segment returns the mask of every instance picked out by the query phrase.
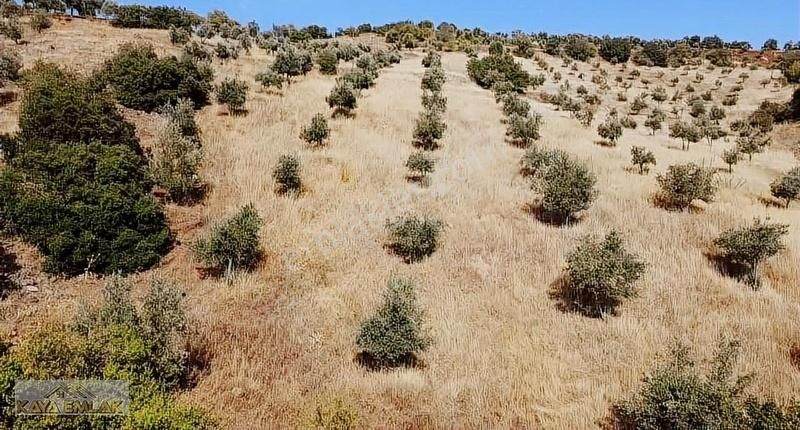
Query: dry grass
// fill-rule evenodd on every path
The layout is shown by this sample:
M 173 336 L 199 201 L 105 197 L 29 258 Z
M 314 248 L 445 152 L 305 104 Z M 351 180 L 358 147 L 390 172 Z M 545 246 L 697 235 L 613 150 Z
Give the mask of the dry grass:
M 626 171 L 631 145 L 646 145 L 658 158 L 657 173 L 674 163 L 693 161 L 724 168 L 718 154 L 732 143 L 696 144 L 685 153 L 662 131 L 652 138 L 647 129 L 627 130 L 615 149 L 596 146 L 597 133 L 530 97 L 534 109 L 544 115 L 541 145 L 564 149 L 587 161 L 598 177 L 600 197 L 578 225 L 560 228 L 539 223 L 523 209 L 534 196 L 516 170 L 523 152 L 505 143 L 501 113 L 491 94 L 468 81 L 462 54 L 445 54 L 448 129 L 428 188 L 406 182 L 404 163 L 411 151 L 412 126 L 420 107 L 421 56 L 408 53 L 399 65 L 382 71 L 375 87 L 363 94 L 354 118 L 331 120 L 332 137 L 326 148 L 313 151 L 298 138 L 301 128 L 317 112 L 329 112 L 324 100 L 334 80 L 313 72 L 276 96 L 250 88 L 247 117 L 226 117 L 216 105 L 205 108 L 200 114 L 211 192 L 202 206 L 169 209 L 181 243 L 165 260 L 162 269 L 186 288 L 198 341 L 206 345 L 210 365 L 197 387 L 185 395 L 186 401 L 209 407 L 226 428 L 282 428 L 303 425 L 320 399 L 341 398 L 354 407 L 366 428 L 591 428 L 608 413 L 609 403 L 629 393 L 673 338 L 688 341 L 707 358 L 723 333 L 743 339 L 742 371 L 756 373 L 755 392 L 784 401 L 800 393 L 800 372 L 792 364 L 789 351 L 800 336 L 800 205 L 787 210 L 763 205 L 770 181 L 796 163 L 788 149 L 774 148 L 736 167 L 732 176 L 722 173 L 719 199 L 699 213 L 672 213 L 654 207 L 648 199 L 656 189 L 654 174 L 642 176 Z M 650 263 L 638 298 L 624 305 L 618 317 L 600 321 L 562 312 L 549 296 L 563 268 L 565 255 L 582 234 L 607 232 L 613 227 L 622 232 L 633 250 Z M 393 273 L 414 278 L 421 303 L 427 312 L 435 344 L 423 356 L 424 368 L 372 373 L 356 364 L 354 339 L 360 322 L 379 304 L 386 281 Z M 261 235 L 267 257 L 257 271 L 228 282 L 199 279 L 187 245 L 208 224 L 252 201 L 266 222 Z M 717 273 L 703 255 L 712 239 L 726 227 L 765 216 L 791 225 L 787 251 L 767 263 L 765 287 L 758 293 Z M 26 65 L 39 58 L 80 67 L 99 64 L 120 42 L 141 37 L 169 52 L 167 32 L 114 30 L 100 23 L 58 24 L 23 48 Z M 79 300 L 97 300 L 100 282 L 54 280 L 37 296 L 18 292 L 0 305 L 3 328 L 21 331 L 42 321 L 42 315 L 67 315 Z M 433 258 L 408 266 L 383 250 L 384 221 L 409 209 L 432 214 L 447 222 L 442 245 Z M 307 193 L 296 199 L 275 195 L 270 172 L 279 155 L 289 152 L 300 154 Z M 727 121 L 743 116 L 765 98 L 788 99 L 790 89 L 772 92 L 756 83 L 770 72 L 753 71 Z M 249 82 L 269 59 L 255 49 L 254 54 L 217 68 L 219 78 L 237 74 Z M 616 103 L 614 88 L 606 95 L 596 122 Z M 698 95 L 714 84 L 719 69 L 695 86 Z M 587 88 L 594 92 L 589 64 L 581 64 Z M 724 79 L 723 93 L 734 85 L 741 68 Z M 15 103 L 1 113 L 5 125 L 15 114 Z M 654 84 L 656 70 L 640 69 Z M 642 88 L 640 83 L 628 91 L 629 101 Z M 575 90 L 579 81 L 562 69 Z M 694 71 L 682 78 L 681 87 L 694 77 Z M 668 70 L 663 81 L 681 73 Z M 554 92 L 556 85 L 549 81 L 544 90 Z M 529 70 L 537 69 L 532 61 L 523 60 Z M 615 75 L 619 68 L 604 64 Z

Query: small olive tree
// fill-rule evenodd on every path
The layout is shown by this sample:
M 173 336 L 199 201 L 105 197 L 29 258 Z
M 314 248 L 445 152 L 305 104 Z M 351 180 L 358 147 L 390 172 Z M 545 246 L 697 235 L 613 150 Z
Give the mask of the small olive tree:
M 196 258 L 211 269 L 228 274 L 238 270 L 247 270 L 253 267 L 258 260 L 260 254 L 258 233 L 262 223 L 261 219 L 253 205 L 248 204 L 232 217 L 214 226 L 208 235 L 194 243 L 193 250 Z
M 279 194 L 297 194 L 302 190 L 301 169 L 301 164 L 299 158 L 293 154 L 285 154 L 280 156 L 277 163 L 272 172 L 272 176 L 276 183 L 276 189 Z
M 540 114 L 535 113 L 531 115 L 522 116 L 514 114 L 507 120 L 507 129 L 506 134 L 516 146 L 526 148 L 541 137 L 539 130 L 542 123 L 542 118 Z
M 728 165 L 728 174 L 732 173 L 733 165 L 736 165 L 741 159 L 741 154 L 736 147 L 723 151 L 721 155 L 722 160 Z
M 656 165 L 656 159 L 652 151 L 648 150 L 644 147 L 638 146 L 633 146 L 631 149 L 632 163 L 634 166 L 638 166 L 640 174 L 644 174 L 645 171 L 649 170 L 648 165 Z
M 669 207 L 678 209 L 682 211 L 688 208 L 692 201 L 696 199 L 711 203 L 717 190 L 714 181 L 714 171 L 709 168 L 705 168 L 694 163 L 689 163 L 669 166 L 665 174 L 657 176 L 657 181 L 661 187 L 660 198 L 663 204 Z
M 733 266 L 738 266 L 743 269 L 744 275 L 739 277 L 756 290 L 761 284 L 759 269 L 760 263 L 784 249 L 781 238 L 788 233 L 788 225 L 764 223 L 757 218 L 752 225 L 735 228 L 725 231 L 713 242 L 720 250 L 720 255 L 725 262 Z
M 320 73 L 327 75 L 334 75 L 337 73 L 338 57 L 335 51 L 328 49 L 326 49 L 319 52 L 316 59 L 320 69 Z
M 258 73 L 255 77 L 255 81 L 261 85 L 263 89 L 270 89 L 272 86 L 279 90 L 283 88 L 283 78 L 272 70 L 268 70 Z
M 353 87 L 347 80 L 339 79 L 331 90 L 330 95 L 326 97 L 326 101 L 330 107 L 334 109 L 334 115 L 342 115 L 347 116 L 351 115 L 353 109 L 357 107 L 356 93 Z
M 800 167 L 795 167 L 780 178 L 776 180 L 770 185 L 771 193 L 774 197 L 785 200 L 787 209 L 791 202 L 800 198 Z
M 447 127 L 440 114 L 434 111 L 427 110 L 422 112 L 416 122 L 413 134 L 414 146 L 427 150 L 432 150 L 438 148 L 438 142 L 443 136 Z
M 322 146 L 328 138 L 330 134 L 330 130 L 326 118 L 323 114 L 319 113 L 312 118 L 311 123 L 307 126 L 303 127 L 300 138 L 309 143 L 315 146 Z
M 414 364 L 415 355 L 425 351 L 431 345 L 431 339 L 424 325 L 424 314 L 417 303 L 413 283 L 407 280 L 397 279 L 391 279 L 384 295 L 384 302 L 374 315 L 362 323 L 356 339 L 356 344 L 361 350 L 370 366 L 376 368 L 389 368 L 407 364 Z
M 609 146 L 616 146 L 617 141 L 623 135 L 623 129 L 622 125 L 617 117 L 613 115 L 609 115 L 603 123 L 599 124 L 597 129 L 599 136 L 607 141 Z
M 248 85 L 240 79 L 233 77 L 235 78 L 227 78 L 221 82 L 217 88 L 216 95 L 218 103 L 226 105 L 231 113 L 236 114 L 241 113 L 245 111 L 245 105 L 247 97 Z
M 419 151 L 411 154 L 406 162 L 405 166 L 409 171 L 408 177 L 412 180 L 419 181 L 427 178 L 427 175 L 433 172 L 436 162 L 423 151 Z
M 614 314 L 624 300 L 635 297 L 637 293 L 634 284 L 644 272 L 646 266 L 637 255 L 627 252 L 622 238 L 616 231 L 612 231 L 601 241 L 594 237 L 585 237 L 574 251 L 567 256 L 568 287 L 566 297 L 571 301 L 570 305 L 588 316 L 599 317 L 609 313 Z
M 395 219 L 387 221 L 386 226 L 388 234 L 387 248 L 393 253 L 403 258 L 405 262 L 410 263 L 421 261 L 434 253 L 438 246 L 438 239 L 444 227 L 443 222 L 427 216 L 422 217 L 412 214 L 405 214 Z

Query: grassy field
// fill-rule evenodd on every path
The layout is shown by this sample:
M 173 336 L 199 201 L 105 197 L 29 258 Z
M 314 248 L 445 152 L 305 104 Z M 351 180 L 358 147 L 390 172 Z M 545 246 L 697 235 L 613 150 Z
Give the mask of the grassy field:
M 217 79 L 235 75 L 251 83 L 245 116 L 228 116 L 220 106 L 207 106 L 198 115 L 207 162 L 203 170 L 212 190 L 201 205 L 167 208 L 180 242 L 157 270 L 175 279 L 186 290 L 193 324 L 193 343 L 202 348 L 206 366 L 201 382 L 182 399 L 209 408 L 226 428 L 291 428 L 307 423 L 317 405 L 338 399 L 358 413 L 361 425 L 370 428 L 592 428 L 607 415 L 610 403 L 632 392 L 673 339 L 686 341 L 707 359 L 722 335 L 737 336 L 743 344 L 739 370 L 755 374 L 754 393 L 784 401 L 800 393 L 800 371 L 791 365 L 788 350 L 800 337 L 800 204 L 784 210 L 771 203 L 769 183 L 799 162 L 792 153 L 800 132 L 796 126 L 777 125 L 773 147 L 728 172 L 719 155 L 734 142 L 696 143 L 686 152 L 664 129 L 651 137 L 641 114 L 637 130 L 626 130 L 615 149 L 597 145 L 596 125 L 617 102 L 614 75 L 630 73 L 604 62 L 612 83 L 590 129 L 538 100 L 538 94 L 558 90 L 552 79 L 526 97 L 544 118 L 540 146 L 563 149 L 587 163 L 598 178 L 599 198 L 574 226 L 556 227 L 537 221 L 525 207 L 535 196 L 517 170 L 523 151 L 505 142 L 501 111 L 492 95 L 467 79 L 464 53 L 443 53 L 448 130 L 435 157 L 439 161 L 427 188 L 406 181 L 404 162 L 413 149 L 410 138 L 420 106 L 421 51 L 406 51 L 399 65 L 382 70 L 375 87 L 363 93 L 355 117 L 330 119 L 332 136 L 326 148 L 312 149 L 297 136 L 316 112 L 330 113 L 325 100 L 335 80 L 314 70 L 277 94 L 259 90 L 252 78 L 272 61 L 261 49 L 215 68 Z M 603 320 L 562 312 L 550 296 L 563 270 L 565 257 L 583 235 L 604 233 L 616 228 L 649 266 L 640 284 L 641 296 L 623 305 L 619 316 Z M 382 291 L 392 274 L 414 278 L 434 341 L 419 368 L 372 373 L 355 362 L 358 325 L 380 304 Z M 26 67 L 41 59 L 84 70 L 99 66 L 124 41 L 148 41 L 160 52 L 177 53 L 165 31 L 114 29 L 102 22 L 59 22 L 20 48 Z M 212 223 L 252 202 L 266 222 L 260 236 L 266 255 L 258 269 L 228 282 L 200 277 L 188 245 Z M 18 336 L 48 320 L 70 316 L 82 301 L 98 301 L 102 279 L 50 279 L 38 274 L 39 259 L 30 247 L 11 241 L 25 273 L 36 279 L 39 292 L 17 291 L 0 304 L 0 328 Z M 756 216 L 790 224 L 786 251 L 765 264 L 765 286 L 759 292 L 718 273 L 704 255 L 713 239 L 724 229 L 750 221 Z M 670 165 L 692 161 L 719 168 L 720 191 L 715 202 L 690 213 L 669 212 L 652 205 L 656 176 Z M 409 266 L 384 250 L 385 220 L 409 211 L 434 215 L 445 222 L 442 246 L 430 259 Z M 737 105 L 728 109 L 727 122 L 746 116 L 763 100 L 788 101 L 792 89 L 758 85 L 771 71 L 750 71 Z M 307 191 L 296 199 L 275 194 L 271 170 L 280 155 L 294 152 L 301 158 Z M 723 88 L 714 94 L 716 105 L 737 81 L 743 68 L 723 77 L 718 68 L 694 86 L 700 95 L 721 78 Z M 630 148 L 637 144 L 654 151 L 658 164 L 642 177 L 630 168 Z M 591 64 L 579 63 L 579 73 L 560 66 L 561 60 L 544 56 L 576 88 L 580 82 L 593 92 Z M 638 68 L 654 87 L 678 77 L 683 88 L 696 74 L 668 68 L 660 79 L 656 69 Z M 155 136 L 156 116 L 126 113 L 136 124 L 144 145 Z M 0 126 L 4 132 L 16 127 L 17 102 L 0 109 Z M 638 81 L 628 92 L 629 101 L 646 89 Z M 535 61 L 522 59 L 525 69 L 539 74 Z M 136 275 L 142 286 L 152 273 Z

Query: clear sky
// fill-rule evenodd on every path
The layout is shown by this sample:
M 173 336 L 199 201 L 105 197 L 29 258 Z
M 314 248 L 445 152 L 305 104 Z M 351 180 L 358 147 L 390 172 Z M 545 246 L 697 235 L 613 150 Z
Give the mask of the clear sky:
M 768 37 L 777 38 L 781 47 L 788 40 L 800 41 L 800 0 L 560 0 L 463 0 L 242 0 L 217 1 L 213 0 L 152 0 L 125 1 L 121 4 L 132 3 L 159 5 L 179 5 L 204 15 L 212 9 L 221 9 L 240 22 L 255 20 L 264 28 L 273 24 L 322 25 L 333 31 L 337 28 L 364 23 L 379 24 L 409 19 L 415 21 L 429 19 L 435 22 L 448 21 L 462 27 L 480 27 L 491 32 L 509 32 L 518 29 L 528 32 L 570 33 L 632 35 L 644 38 L 676 38 L 697 34 L 702 36 L 716 34 L 726 40 L 749 40 L 757 50 Z

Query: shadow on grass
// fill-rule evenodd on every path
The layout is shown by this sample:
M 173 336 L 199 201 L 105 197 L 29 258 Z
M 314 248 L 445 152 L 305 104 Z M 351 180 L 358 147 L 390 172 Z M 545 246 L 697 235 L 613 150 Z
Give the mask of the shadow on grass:
M 777 199 L 769 197 L 765 197 L 761 196 L 758 199 L 760 203 L 767 207 L 770 207 L 782 209 L 786 209 L 787 207 L 785 203 L 780 201 Z
M 578 314 L 590 318 L 602 319 L 606 312 L 600 307 L 591 306 L 594 302 L 593 297 L 583 297 L 575 292 L 570 286 L 569 274 L 563 273 L 551 283 L 548 290 L 548 297 L 556 302 L 556 307 L 560 312 Z M 609 315 L 615 315 L 614 311 L 609 311 Z
M 556 214 L 545 211 L 540 204 L 534 203 L 528 203 L 523 206 L 524 212 L 532 216 L 542 223 L 557 227 L 569 227 L 578 224 L 582 222 L 582 218 L 574 216 L 565 216 L 560 214 Z
M 414 354 L 412 353 L 407 354 L 395 362 L 387 363 L 374 357 L 374 356 L 366 352 L 360 352 L 356 354 L 354 361 L 358 364 L 371 371 L 376 371 L 389 370 L 399 368 L 407 368 L 422 369 L 426 368 L 425 363 Z
M 332 114 L 332 118 L 340 118 L 351 119 L 356 117 L 355 113 L 351 110 L 338 107 L 336 108 L 335 108 Z
M 407 175 L 406 180 L 411 183 L 414 183 L 423 188 L 429 187 L 431 182 L 430 177 L 426 175 Z
M 747 277 L 750 272 L 749 266 L 739 263 L 733 262 L 726 258 L 711 251 L 705 251 L 704 254 L 705 258 L 712 264 L 712 266 L 720 275 L 732 278 L 743 282 Z

